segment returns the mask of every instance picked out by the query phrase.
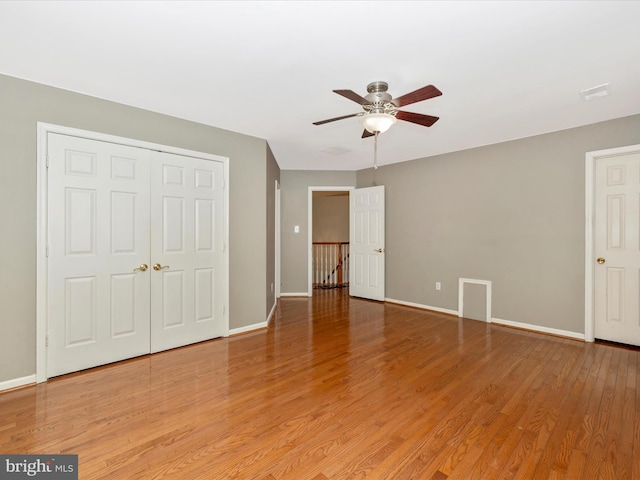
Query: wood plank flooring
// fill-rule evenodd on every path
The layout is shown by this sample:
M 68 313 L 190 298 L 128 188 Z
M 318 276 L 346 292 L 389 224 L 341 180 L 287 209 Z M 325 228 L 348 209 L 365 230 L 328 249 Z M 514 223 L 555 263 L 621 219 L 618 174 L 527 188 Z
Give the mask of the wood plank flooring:
M 0 453 L 78 453 L 80 479 L 205 479 L 280 480 L 389 479 L 394 480 L 589 479 L 640 479 L 640 351 L 543 335 L 399 306 L 352 299 L 337 290 L 317 292 L 313 299 L 281 298 L 274 323 L 265 330 L 208 342 L 54 379 L 48 383 L 0 394 Z

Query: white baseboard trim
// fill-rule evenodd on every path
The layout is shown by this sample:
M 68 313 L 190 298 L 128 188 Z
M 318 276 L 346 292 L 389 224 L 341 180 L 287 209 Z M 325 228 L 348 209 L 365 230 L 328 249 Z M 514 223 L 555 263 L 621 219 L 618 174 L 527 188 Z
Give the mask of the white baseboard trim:
M 458 311 L 425 305 L 416 303 L 410 302 L 389 298 L 385 298 L 385 302 L 387 302 L 402 305 L 421 309 L 426 310 L 434 311 L 439 313 L 443 313 L 451 315 L 458 316 Z
M 31 375 L 6 381 L 0 383 L 0 391 L 7 390 L 27 385 L 36 383 L 36 374 Z
M 311 295 L 307 292 L 291 292 L 287 293 L 281 293 L 280 296 L 283 297 L 309 297 L 313 296 Z
M 552 328 L 529 324 L 496 318 L 492 318 L 492 323 L 499 325 L 509 326 L 531 331 L 565 337 L 585 341 L 585 336 L 584 334 Z
M 256 330 L 263 329 L 268 327 L 268 323 L 266 321 L 259 323 L 250 325 L 229 330 L 229 336 L 235 335 L 237 334 L 244 333 Z
M 581 340 L 585 340 L 585 334 L 568 331 L 546 327 L 501 319 L 493 317 L 490 322 L 499 325 L 508 326 L 530 331 Z M 459 312 L 455 310 L 446 309 L 442 308 L 389 298 L 385 298 L 386 302 L 442 313 L 451 315 L 458 316 Z

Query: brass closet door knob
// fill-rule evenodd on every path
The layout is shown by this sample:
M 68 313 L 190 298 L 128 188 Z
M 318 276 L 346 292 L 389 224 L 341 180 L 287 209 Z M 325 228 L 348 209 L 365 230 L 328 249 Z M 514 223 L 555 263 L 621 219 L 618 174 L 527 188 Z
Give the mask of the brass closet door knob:
M 605 263 L 605 259 L 601 257 L 598 257 L 600 258 L 596 258 L 598 259 L 596 260 L 598 264 L 603 264 Z
M 135 270 L 133 271 L 139 270 L 144 272 L 145 271 L 148 269 L 148 265 L 146 264 L 142 264 L 132 270 Z
M 153 265 L 153 269 L 156 271 L 160 271 L 158 270 L 169 268 L 169 266 L 167 265 L 162 266 L 161 264 L 157 263 Z

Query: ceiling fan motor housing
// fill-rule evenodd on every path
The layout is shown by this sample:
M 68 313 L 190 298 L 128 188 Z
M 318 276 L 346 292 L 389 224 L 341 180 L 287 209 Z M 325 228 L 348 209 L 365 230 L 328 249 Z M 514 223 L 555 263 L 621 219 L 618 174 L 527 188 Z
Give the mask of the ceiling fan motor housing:
M 365 107 L 365 109 L 373 113 L 392 113 L 396 105 L 391 104 L 392 96 L 387 93 L 388 87 L 388 83 L 381 81 L 371 82 L 367 87 L 368 94 L 364 98 L 371 103 L 370 109 Z

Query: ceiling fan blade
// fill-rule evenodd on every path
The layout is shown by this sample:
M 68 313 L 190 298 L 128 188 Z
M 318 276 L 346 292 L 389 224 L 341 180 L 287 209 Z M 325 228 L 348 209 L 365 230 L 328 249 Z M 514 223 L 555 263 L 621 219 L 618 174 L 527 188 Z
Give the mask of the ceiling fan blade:
M 363 133 L 361 138 L 365 138 L 369 137 L 374 136 L 374 133 L 369 132 L 368 130 L 364 129 Z
M 403 111 L 398 111 L 396 115 L 396 119 L 402 120 L 421 125 L 428 127 L 432 126 L 439 118 L 439 117 Z
M 336 93 L 361 105 L 368 105 L 371 103 L 370 102 L 361 96 L 351 90 L 334 90 L 332 91 Z
M 320 121 L 314 122 L 312 123 L 315 125 L 321 125 L 327 123 L 344 119 L 352 117 L 361 115 L 361 113 L 354 113 L 356 114 L 351 114 L 343 116 L 328 119 Z
M 442 92 L 433 85 L 429 85 L 404 95 L 392 100 L 392 103 L 399 107 L 405 106 L 407 105 L 425 100 L 442 95 Z

